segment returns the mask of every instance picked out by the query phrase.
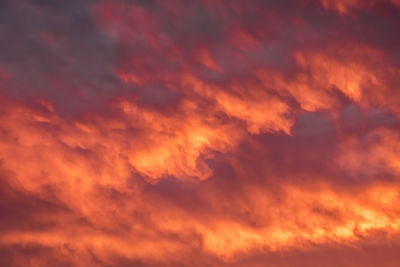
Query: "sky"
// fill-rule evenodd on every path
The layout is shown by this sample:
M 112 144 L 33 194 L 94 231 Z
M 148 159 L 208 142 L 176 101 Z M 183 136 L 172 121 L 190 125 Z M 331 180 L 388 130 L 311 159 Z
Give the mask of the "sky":
M 1 0 L 0 5 L 0 266 L 21 267 L 73 266 L 96 267 L 153 267 L 158 266 L 187 267 L 292 267 L 353 267 L 400 267 L 400 62 L 400 0 L 115 0 Z

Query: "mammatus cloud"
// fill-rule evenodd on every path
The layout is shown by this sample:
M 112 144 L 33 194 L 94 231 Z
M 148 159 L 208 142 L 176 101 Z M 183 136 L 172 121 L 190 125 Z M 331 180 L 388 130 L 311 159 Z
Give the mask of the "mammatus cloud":
M 399 266 L 400 260 L 397 252 L 400 246 L 400 157 L 399 110 L 400 96 L 400 39 L 395 33 L 399 25 L 399 3 L 395 1 L 240 1 L 69 1 L 64 3 L 43 0 L 39 1 L 5 1 L 0 4 L 0 38 L 8 41 L 0 46 L 0 266 Z

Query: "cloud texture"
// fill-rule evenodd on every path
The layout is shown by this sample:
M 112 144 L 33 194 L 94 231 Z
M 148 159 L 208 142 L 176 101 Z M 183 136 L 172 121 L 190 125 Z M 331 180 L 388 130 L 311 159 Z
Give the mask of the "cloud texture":
M 0 2 L 0 160 L 0 266 L 7 266 L 272 266 L 399 266 L 400 230 L 400 37 L 397 33 L 400 23 L 400 2 L 396 0 L 286 0 L 217 1 L 147 0 L 96 1 L 7 0 Z

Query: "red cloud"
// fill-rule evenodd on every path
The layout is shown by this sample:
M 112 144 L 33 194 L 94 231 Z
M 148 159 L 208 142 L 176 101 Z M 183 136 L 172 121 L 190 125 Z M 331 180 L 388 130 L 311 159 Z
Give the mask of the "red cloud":
M 9 38 L 12 46 L 2 47 L 0 74 L 0 263 L 5 266 L 360 266 L 397 266 L 400 260 L 397 254 L 400 228 L 399 163 L 399 84 L 398 39 L 391 31 L 398 28 L 397 1 L 290 1 L 283 3 L 272 1 L 187 2 L 177 1 L 85 2 L 79 10 L 75 2 L 55 4 L 49 2 L 7 2 L 7 12 L 14 15 L 3 19 L 16 30 L 2 28 L 0 36 Z M 21 15 L 23 10 L 30 14 L 26 21 Z

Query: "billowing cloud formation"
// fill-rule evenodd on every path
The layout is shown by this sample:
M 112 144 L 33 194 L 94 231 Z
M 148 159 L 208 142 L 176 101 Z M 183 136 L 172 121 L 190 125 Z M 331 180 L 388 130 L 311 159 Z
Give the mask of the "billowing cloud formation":
M 156 1 L 37 1 L 2 1 L 0 7 L 0 65 L 0 266 L 399 266 L 400 260 L 397 252 L 400 247 L 400 131 L 400 38 L 396 33 L 400 24 L 399 1 L 347 1 L 331 0 L 309 1 L 296 0 L 284 1 Z

